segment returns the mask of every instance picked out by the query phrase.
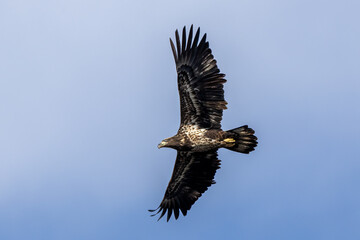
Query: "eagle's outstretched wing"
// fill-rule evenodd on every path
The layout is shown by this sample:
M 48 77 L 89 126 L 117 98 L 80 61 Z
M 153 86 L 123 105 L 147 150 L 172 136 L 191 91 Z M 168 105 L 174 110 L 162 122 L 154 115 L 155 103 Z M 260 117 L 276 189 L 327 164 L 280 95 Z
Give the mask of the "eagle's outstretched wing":
M 170 42 L 176 65 L 178 76 L 178 88 L 180 97 L 181 117 L 181 125 L 196 125 L 202 128 L 209 128 L 221 129 L 222 112 L 226 107 L 227 102 L 224 99 L 224 94 L 223 85 L 226 81 L 217 66 L 216 61 L 209 48 L 209 44 L 206 40 L 206 33 L 202 38 L 198 44 L 200 29 L 199 27 L 193 40 L 193 26 L 191 26 L 188 38 L 186 42 L 186 30 L 184 26 L 181 43 L 177 29 L 175 33 L 176 41 L 176 47 L 170 38 Z
M 179 209 L 183 214 L 185 216 L 197 199 L 207 190 L 209 186 L 215 183 L 213 179 L 216 171 L 220 166 L 220 160 L 217 159 L 217 151 L 201 152 L 196 152 L 178 151 L 177 157 L 174 168 L 173 173 L 167 188 L 163 199 L 157 210 L 148 210 L 152 212 L 158 210 L 153 216 L 161 212 L 159 219 L 161 219 L 167 211 L 167 221 L 169 221 L 173 211 L 176 219 L 179 217 Z

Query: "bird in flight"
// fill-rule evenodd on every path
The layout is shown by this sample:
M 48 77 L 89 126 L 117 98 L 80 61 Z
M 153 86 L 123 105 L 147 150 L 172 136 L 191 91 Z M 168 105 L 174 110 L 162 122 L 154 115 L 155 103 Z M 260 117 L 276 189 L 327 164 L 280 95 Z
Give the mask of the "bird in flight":
M 175 61 L 178 78 L 178 89 L 180 98 L 181 120 L 180 126 L 176 136 L 164 139 L 157 148 L 167 147 L 177 150 L 177 157 L 172 175 L 163 199 L 158 208 L 149 212 L 155 212 L 151 217 L 160 213 L 159 221 L 167 213 L 167 222 L 171 218 L 172 212 L 177 220 L 180 212 L 185 216 L 192 206 L 211 185 L 215 183 L 214 178 L 216 170 L 220 168 L 220 163 L 217 152 L 218 148 L 225 148 L 237 152 L 248 154 L 257 146 L 257 138 L 254 134 L 254 130 L 245 125 L 228 131 L 223 131 L 221 127 L 222 113 L 226 106 L 223 87 L 225 74 L 221 74 L 204 34 L 199 43 L 200 28 L 198 28 L 193 39 L 193 27 L 192 24 L 187 39 L 186 34 L 186 27 L 183 28 L 181 42 L 177 29 L 175 33 L 175 45 L 170 37 L 170 43 Z

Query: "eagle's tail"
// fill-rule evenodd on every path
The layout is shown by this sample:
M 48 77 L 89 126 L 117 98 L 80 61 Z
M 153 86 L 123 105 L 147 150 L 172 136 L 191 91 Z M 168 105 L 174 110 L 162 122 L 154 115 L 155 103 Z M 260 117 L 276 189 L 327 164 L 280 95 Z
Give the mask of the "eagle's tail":
M 225 131 L 230 134 L 228 135 L 231 136 L 223 141 L 227 142 L 228 147 L 227 145 L 225 148 L 234 151 L 247 154 L 252 151 L 254 150 L 257 145 L 257 137 L 254 135 L 255 131 L 247 126 L 248 125 L 245 125 L 231 130 Z

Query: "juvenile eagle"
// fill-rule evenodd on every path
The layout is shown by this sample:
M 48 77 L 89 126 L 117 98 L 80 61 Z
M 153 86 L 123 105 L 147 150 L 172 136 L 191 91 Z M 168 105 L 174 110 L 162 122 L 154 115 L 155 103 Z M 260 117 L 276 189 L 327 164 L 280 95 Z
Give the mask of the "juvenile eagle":
M 169 39 L 175 61 L 178 78 L 178 89 L 180 97 L 181 122 L 177 135 L 163 140 L 157 148 L 167 147 L 177 149 L 177 156 L 172 176 L 169 183 L 162 201 L 157 209 L 148 211 L 153 212 L 159 210 L 153 216 L 161 212 L 159 220 L 167 213 L 168 222 L 173 212 L 176 220 L 179 216 L 179 210 L 185 216 L 197 199 L 214 183 L 214 176 L 216 171 L 220 166 L 220 161 L 217 157 L 217 149 L 224 148 L 246 154 L 254 150 L 257 145 L 257 138 L 254 134 L 254 130 L 248 127 L 247 125 L 227 131 L 221 129 L 222 112 L 226 107 L 227 103 L 224 99 L 223 83 L 227 82 L 217 66 L 206 38 L 206 33 L 199 42 L 200 27 L 193 38 L 193 25 L 191 27 L 186 41 L 186 27 L 183 28 L 182 41 L 180 41 L 178 30 L 175 31 L 176 45 Z

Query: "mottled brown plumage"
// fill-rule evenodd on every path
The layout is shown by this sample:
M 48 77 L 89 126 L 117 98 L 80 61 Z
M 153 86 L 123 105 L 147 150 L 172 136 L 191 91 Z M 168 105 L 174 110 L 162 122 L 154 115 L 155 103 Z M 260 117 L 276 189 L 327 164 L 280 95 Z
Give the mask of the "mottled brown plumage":
M 170 42 L 175 61 L 178 78 L 178 87 L 180 99 L 181 123 L 177 134 L 162 141 L 158 147 L 169 147 L 177 150 L 177 156 L 173 173 L 163 199 L 157 211 L 153 216 L 161 212 L 159 219 L 167 213 L 167 221 L 169 220 L 173 211 L 177 220 L 180 210 L 185 216 L 195 202 L 207 189 L 211 185 L 215 183 L 213 179 L 216 171 L 220 166 L 220 161 L 217 157 L 217 148 L 226 148 L 235 152 L 248 153 L 253 151 L 257 144 L 253 129 L 244 126 L 227 131 L 221 130 L 222 111 L 226 108 L 227 103 L 224 98 L 223 84 L 226 82 L 225 75 L 221 73 L 211 52 L 205 34 L 199 43 L 200 27 L 197 31 L 193 40 L 193 26 L 191 26 L 187 41 L 185 26 L 183 29 L 181 42 L 177 29 L 175 33 L 176 47 L 170 38 Z

